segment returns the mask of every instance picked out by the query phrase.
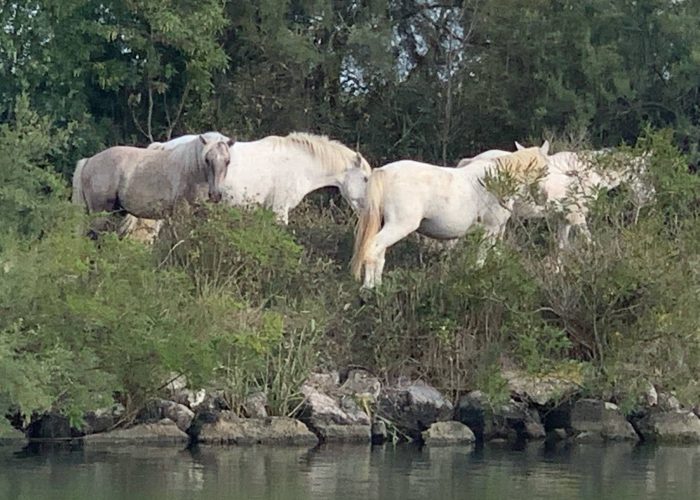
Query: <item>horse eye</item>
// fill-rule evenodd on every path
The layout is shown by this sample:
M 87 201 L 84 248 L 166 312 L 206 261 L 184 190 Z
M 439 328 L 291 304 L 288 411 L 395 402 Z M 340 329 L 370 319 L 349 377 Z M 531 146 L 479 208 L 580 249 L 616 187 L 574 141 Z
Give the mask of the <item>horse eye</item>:
M 363 177 L 363 182 L 367 183 L 368 181 L 368 177 Z

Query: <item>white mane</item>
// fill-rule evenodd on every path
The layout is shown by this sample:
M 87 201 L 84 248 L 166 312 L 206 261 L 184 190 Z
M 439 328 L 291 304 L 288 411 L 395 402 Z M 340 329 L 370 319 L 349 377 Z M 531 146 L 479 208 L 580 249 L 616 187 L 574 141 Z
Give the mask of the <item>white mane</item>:
M 300 132 L 293 132 L 286 136 L 270 136 L 263 139 L 263 141 L 270 141 L 274 147 L 292 147 L 301 149 L 319 160 L 327 172 L 333 174 L 340 173 L 352 167 L 356 153 L 352 150 L 338 141 L 330 139 L 326 136 Z M 370 166 L 362 156 L 362 167 L 368 174 L 371 170 Z

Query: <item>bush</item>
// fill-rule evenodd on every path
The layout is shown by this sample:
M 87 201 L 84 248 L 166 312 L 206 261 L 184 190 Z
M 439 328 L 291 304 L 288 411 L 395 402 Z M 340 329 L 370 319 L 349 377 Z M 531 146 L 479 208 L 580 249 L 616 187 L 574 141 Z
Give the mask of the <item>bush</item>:
M 72 212 L 57 203 L 66 198 L 67 188 L 62 178 L 54 172 L 50 164 L 52 157 L 66 149 L 71 129 L 57 129 L 50 118 L 40 116 L 30 109 L 27 96 L 23 95 L 17 98 L 15 108 L 11 111 L 12 121 L 0 125 L 0 212 L 3 218 L 3 223 L 0 227 L 0 235 L 32 238 L 40 236 L 47 226 L 51 226 L 56 220 Z
M 203 205 L 193 210 L 185 207 L 169 221 L 156 249 L 160 260 L 171 268 L 184 271 L 193 282 L 198 303 L 216 317 L 211 319 L 218 327 L 211 339 L 216 356 L 215 376 L 209 382 L 223 389 L 233 409 L 241 413 L 245 397 L 253 391 L 267 392 L 271 411 L 276 414 L 288 414 L 299 403 L 299 388 L 317 361 L 319 330 L 315 325 L 324 323 L 325 311 L 313 303 L 319 299 L 311 278 L 318 272 L 318 265 L 310 260 L 286 229 L 276 223 L 272 212 L 262 209 L 246 210 L 220 206 Z

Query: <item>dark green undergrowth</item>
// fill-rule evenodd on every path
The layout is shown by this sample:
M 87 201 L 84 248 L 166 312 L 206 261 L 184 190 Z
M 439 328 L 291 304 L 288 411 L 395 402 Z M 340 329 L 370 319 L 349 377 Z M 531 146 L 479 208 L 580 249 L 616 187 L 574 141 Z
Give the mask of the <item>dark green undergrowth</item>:
M 421 377 L 452 396 L 477 387 L 499 399 L 506 389 L 500 369 L 513 366 L 534 374 L 560 374 L 581 383 L 587 392 L 631 404 L 642 387 L 650 382 L 677 391 L 683 400 L 697 402 L 700 392 L 696 378 L 700 368 L 700 236 L 697 176 L 691 175 L 666 132 L 648 132 L 634 151 L 654 149 L 649 175 L 657 190 L 656 202 L 638 210 L 624 188 L 593 201 L 590 226 L 595 244 L 588 246 L 578 237 L 570 250 L 562 251 L 554 245 L 557 214 L 540 221 L 512 221 L 508 235 L 480 269 L 475 264 L 478 236 L 469 236 L 450 252 L 435 251 L 412 237 L 390 248 L 383 287 L 363 294 L 348 273 L 354 217 L 337 196 L 325 192 L 311 196 L 294 212 L 291 226 L 280 227 L 267 210 L 248 211 L 208 205 L 180 209 L 169 221 L 153 248 L 105 233 L 96 242 L 83 237 L 84 217 L 67 200 L 67 186 L 50 170 L 49 146 L 61 133 L 19 104 L 15 126 L 0 125 L 0 206 L 4 212 L 0 239 L 0 411 L 24 416 L 52 409 L 66 413 L 78 425 L 84 411 L 107 405 L 117 398 L 133 416 L 147 399 L 159 395 L 172 376 L 185 375 L 191 385 L 221 389 L 234 410 L 241 411 L 244 398 L 253 391 L 265 390 L 273 414 L 292 414 L 300 401 L 299 386 L 311 371 L 359 364 L 388 380 L 400 376 Z

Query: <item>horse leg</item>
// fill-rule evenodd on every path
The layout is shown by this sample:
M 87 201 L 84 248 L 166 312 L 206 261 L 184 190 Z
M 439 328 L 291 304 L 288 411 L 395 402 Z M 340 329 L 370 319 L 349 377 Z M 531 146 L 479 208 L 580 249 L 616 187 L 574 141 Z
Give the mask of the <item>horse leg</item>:
M 561 251 L 569 247 L 569 236 L 571 228 L 571 224 L 567 222 L 559 223 L 557 234 L 558 247 Z
M 289 210 L 288 206 L 276 206 L 278 207 L 273 207 L 273 211 L 276 215 L 276 221 L 281 224 L 285 226 L 289 224 Z
M 386 223 L 375 237 L 367 253 L 367 257 L 365 263 L 365 276 L 363 288 L 371 288 L 381 285 L 383 270 L 385 263 L 385 255 L 388 248 L 418 229 L 420 222 L 407 226 L 399 226 Z
M 587 226 L 588 225 L 584 222 L 576 226 L 578 229 L 584 237 L 586 241 L 589 245 L 593 243 L 592 237 L 590 231 Z
M 483 240 L 479 246 L 477 253 L 477 259 L 476 264 L 477 268 L 481 268 L 484 265 L 489 252 L 503 236 L 506 226 L 506 222 L 485 228 L 485 234 Z
M 419 265 L 422 266 L 424 265 L 424 246 L 425 246 L 421 236 L 419 233 L 414 233 L 417 244 Z
M 589 245 L 592 240 L 591 235 L 586 223 L 586 218 L 584 210 L 578 209 L 568 213 L 566 216 L 566 223 L 560 225 L 558 233 L 558 239 L 559 249 L 562 250 L 569 247 L 569 237 L 570 231 L 573 226 L 577 227 L 581 232 Z

